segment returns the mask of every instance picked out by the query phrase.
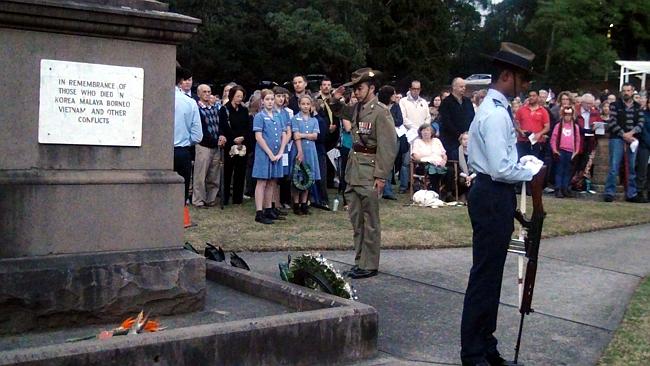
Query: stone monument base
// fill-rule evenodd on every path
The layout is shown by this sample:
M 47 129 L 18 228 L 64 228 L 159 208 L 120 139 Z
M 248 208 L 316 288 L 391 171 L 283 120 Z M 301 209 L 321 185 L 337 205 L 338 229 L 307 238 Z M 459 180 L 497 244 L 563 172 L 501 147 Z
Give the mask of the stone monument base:
M 157 315 L 168 315 L 196 311 L 204 308 L 206 281 L 205 259 L 184 249 L 147 250 L 42 256 L 35 257 L 0 259 L 0 333 L 16 333 L 36 329 L 94 323 L 119 321 L 142 310 Z
M 0 337 L 0 365 L 25 366 L 111 365 L 130 366 L 172 365 L 176 366 L 219 365 L 253 366 L 266 365 L 345 365 L 377 356 L 378 320 L 377 310 L 368 305 L 315 291 L 257 273 L 236 268 L 224 263 L 208 261 L 204 264 L 206 268 L 208 300 L 204 309 L 196 313 L 157 318 L 167 330 L 133 336 L 118 336 L 102 340 L 94 338 L 77 342 L 66 342 L 67 339 L 97 334 L 104 329 L 111 329 L 116 324 L 110 324 L 21 335 Z

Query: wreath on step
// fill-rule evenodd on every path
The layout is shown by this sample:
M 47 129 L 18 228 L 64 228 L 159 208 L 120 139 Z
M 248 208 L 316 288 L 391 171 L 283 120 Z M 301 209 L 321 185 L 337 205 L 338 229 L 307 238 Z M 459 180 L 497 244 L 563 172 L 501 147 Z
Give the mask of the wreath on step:
M 348 299 L 357 300 L 356 291 L 345 279 L 332 264 L 319 253 L 307 253 L 293 259 L 289 255 L 288 262 L 279 264 L 281 278 L 285 281 L 300 285 L 314 290 L 323 292 Z
M 313 177 L 311 173 L 311 168 L 308 163 L 302 162 L 302 163 L 296 160 L 293 171 L 292 184 L 299 190 L 304 191 L 309 189 L 313 185 L 314 181 Z

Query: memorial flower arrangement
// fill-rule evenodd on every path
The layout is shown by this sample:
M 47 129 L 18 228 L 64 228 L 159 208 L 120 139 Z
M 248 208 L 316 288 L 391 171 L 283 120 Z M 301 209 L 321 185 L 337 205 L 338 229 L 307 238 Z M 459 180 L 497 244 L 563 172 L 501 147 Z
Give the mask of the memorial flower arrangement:
M 111 330 L 106 330 L 102 331 L 98 334 L 77 338 L 68 339 L 67 342 L 73 342 L 97 338 L 101 340 L 110 338 L 114 336 L 133 335 L 150 332 L 155 332 L 163 330 L 167 328 L 161 327 L 160 323 L 156 320 L 149 319 L 149 314 L 145 315 L 142 310 L 136 317 L 130 317 L 125 320 L 117 327 Z
M 296 161 L 294 165 L 294 170 L 292 180 L 293 185 L 299 190 L 303 191 L 308 189 L 314 184 L 314 180 L 311 172 L 311 168 L 308 163 Z
M 319 291 L 321 291 L 344 298 L 353 300 L 357 300 L 356 290 L 352 287 L 333 265 L 319 253 L 306 253 L 294 259 L 289 256 L 288 262 L 279 264 L 281 278 L 285 281 L 293 283 Z

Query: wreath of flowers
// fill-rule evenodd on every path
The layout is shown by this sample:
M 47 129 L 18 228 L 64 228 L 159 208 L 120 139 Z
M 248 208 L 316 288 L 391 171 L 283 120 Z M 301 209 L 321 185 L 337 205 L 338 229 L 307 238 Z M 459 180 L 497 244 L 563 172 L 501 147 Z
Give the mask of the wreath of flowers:
M 332 264 L 319 253 L 306 253 L 292 260 L 290 256 L 288 263 L 279 263 L 281 278 L 286 281 L 310 288 L 315 290 L 324 292 L 344 298 L 353 300 L 357 300 L 356 290 L 351 286 Z
M 292 180 L 293 184 L 297 189 L 302 191 L 307 190 L 313 185 L 314 181 L 311 172 L 311 168 L 308 163 L 296 161 L 294 166 L 294 170 Z

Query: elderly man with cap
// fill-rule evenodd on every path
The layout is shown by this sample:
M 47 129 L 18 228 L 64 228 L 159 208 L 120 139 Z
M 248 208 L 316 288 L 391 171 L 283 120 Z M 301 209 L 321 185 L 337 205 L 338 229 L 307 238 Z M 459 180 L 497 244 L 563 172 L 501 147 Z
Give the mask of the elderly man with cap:
M 501 357 L 497 349 L 497 340 L 493 334 L 496 329 L 503 270 L 509 244 L 514 228 L 514 217 L 516 205 L 515 182 L 530 181 L 541 166 L 531 167 L 521 165 L 518 161 L 516 145 L 516 135 L 508 99 L 527 89 L 531 72 L 531 63 L 535 56 L 531 51 L 517 44 L 503 42 L 499 52 L 492 56 L 492 84 L 470 127 L 469 133 L 468 160 L 477 175 L 468 196 L 468 209 L 473 231 L 473 262 L 464 301 L 461 326 L 461 359 L 463 365 L 508 365 L 512 364 Z
M 332 109 L 336 113 L 351 116 L 353 146 L 348 159 L 345 178 L 347 184 L 346 193 L 349 198 L 349 213 L 354 232 L 355 264 L 348 274 L 351 278 L 365 278 L 377 275 L 379 264 L 381 237 L 379 213 L 379 203 L 386 180 L 391 173 L 397 150 L 397 138 L 391 113 L 383 104 L 378 102 L 375 92 L 377 88 L 376 82 L 379 72 L 368 68 L 362 68 L 352 73 L 351 81 L 338 88 L 331 99 Z M 350 107 L 344 106 L 340 101 L 343 95 L 344 88 L 352 85 L 358 103 Z M 348 107 L 346 111 L 341 110 Z

